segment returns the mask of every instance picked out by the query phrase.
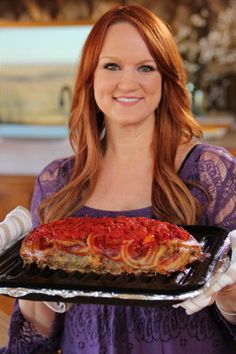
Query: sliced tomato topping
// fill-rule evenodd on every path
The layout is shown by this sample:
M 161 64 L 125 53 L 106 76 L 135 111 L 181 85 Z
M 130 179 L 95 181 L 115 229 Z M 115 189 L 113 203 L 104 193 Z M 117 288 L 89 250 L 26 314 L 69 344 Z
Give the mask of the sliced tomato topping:
M 43 250 L 41 251 L 52 248 L 53 246 L 53 242 L 48 241 L 45 237 L 41 237 L 38 241 L 38 246 L 39 250 Z
M 133 240 L 128 246 L 128 252 L 131 257 L 135 259 L 141 258 L 146 256 L 150 248 L 153 248 L 153 246 L 155 247 L 154 243 L 149 242 L 144 244 L 143 242 L 135 240 Z
M 160 261 L 164 264 L 169 262 L 173 262 L 179 254 L 175 253 L 171 257 L 163 258 L 163 253 L 169 240 L 179 240 L 186 241 L 190 239 L 190 234 L 182 228 L 170 223 L 142 217 L 130 218 L 122 216 L 116 218 L 106 217 L 96 218 L 85 216 L 87 217 L 70 217 L 62 220 L 58 220 L 48 224 L 41 225 L 33 231 L 27 241 L 28 248 L 32 251 L 37 249 L 44 250 L 55 247 L 66 252 L 78 255 L 98 254 L 116 261 L 122 260 L 130 266 L 146 269 L 153 267 Z
M 90 249 L 91 249 L 93 253 L 97 253 L 106 256 L 106 257 L 114 259 L 114 258 L 119 259 L 120 250 L 122 241 L 120 238 L 112 238 L 108 236 L 101 234 L 92 235 L 90 234 L 87 240 L 88 245 Z

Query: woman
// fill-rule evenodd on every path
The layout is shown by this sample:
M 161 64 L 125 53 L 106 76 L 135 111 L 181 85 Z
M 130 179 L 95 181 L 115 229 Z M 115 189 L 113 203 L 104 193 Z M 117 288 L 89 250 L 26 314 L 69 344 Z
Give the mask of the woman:
M 186 86 L 183 64 L 172 37 L 166 25 L 146 9 L 135 6 L 125 6 L 110 10 L 95 24 L 84 46 L 76 83 L 69 126 L 71 143 L 75 152 L 74 157 L 54 161 L 43 170 L 37 181 L 32 203 L 32 214 L 35 225 L 70 216 L 116 216 L 120 215 L 153 217 L 179 224 L 197 224 L 222 226 L 232 230 L 236 228 L 236 198 L 235 194 L 236 160 L 223 148 L 200 144 L 201 130 L 191 114 L 189 97 Z M 73 304 L 64 315 L 54 313 L 43 303 L 19 300 L 12 315 L 9 346 L 5 353 L 26 353 L 51 351 L 61 348 L 63 353 L 103 354 L 118 353 L 144 353 L 186 354 L 202 352 L 212 354 L 233 353 L 236 339 L 236 285 L 220 291 L 213 305 L 188 317 L 182 308 L 97 305 Z M 225 310 L 224 315 L 219 308 Z

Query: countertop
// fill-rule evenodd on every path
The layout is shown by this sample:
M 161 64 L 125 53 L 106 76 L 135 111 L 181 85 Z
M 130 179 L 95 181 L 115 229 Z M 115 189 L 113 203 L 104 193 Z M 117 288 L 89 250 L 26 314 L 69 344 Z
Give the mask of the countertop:
M 210 144 L 224 147 L 228 150 L 235 156 L 236 156 L 236 130 L 234 129 L 232 130 L 231 130 L 222 137 L 218 138 L 206 138 L 202 140 L 206 142 L 207 142 Z
M 25 139 L 12 139 L 14 138 L 6 139 L 2 138 L 0 141 L 0 175 L 37 175 L 48 163 L 57 158 L 69 156 L 73 153 L 69 143 L 68 139 Z M 223 146 L 236 156 L 236 129 L 233 129 L 224 136 L 220 138 L 205 138 L 201 141 L 214 145 Z

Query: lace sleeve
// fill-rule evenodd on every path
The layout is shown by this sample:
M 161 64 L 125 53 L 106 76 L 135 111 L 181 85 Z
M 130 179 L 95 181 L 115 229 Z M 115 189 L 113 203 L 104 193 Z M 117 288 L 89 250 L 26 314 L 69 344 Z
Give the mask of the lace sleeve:
M 31 204 L 31 209 L 32 221 L 33 227 L 36 227 L 39 223 L 38 212 L 37 210 L 39 205 L 43 198 L 43 195 L 39 179 L 39 177 L 37 177 L 34 190 L 32 199 Z
M 52 353 L 58 349 L 60 339 L 61 331 L 64 325 L 64 314 L 57 314 L 53 326 L 53 335 L 49 338 L 41 336 L 30 322 L 25 319 L 21 313 L 17 300 L 11 317 L 9 332 L 9 342 L 7 347 L 0 350 L 0 354 L 21 353 L 19 354 L 41 353 L 39 354 L 48 353 Z M 68 159 L 63 160 L 57 160 L 53 162 L 45 168 L 36 180 L 31 206 L 31 210 L 34 228 L 39 224 L 37 208 L 41 201 L 52 193 L 56 192 L 65 182 L 68 177 Z
M 208 208 L 207 213 L 208 223 L 214 225 L 224 227 L 230 230 L 236 229 L 236 158 L 232 156 L 224 149 L 218 149 L 214 148 L 204 152 L 201 156 L 199 165 L 201 182 L 208 194 Z
M 56 192 L 62 187 L 64 186 L 67 181 L 68 181 L 73 160 L 70 158 L 62 159 L 56 160 L 51 163 L 43 169 L 43 170 L 37 178 L 31 204 L 31 211 L 33 222 L 34 227 L 39 224 L 38 213 L 38 207 L 42 200 L 48 197 L 52 194 Z
M 9 342 L 7 347 L 0 350 L 0 354 L 8 354 L 15 353 L 28 354 L 37 352 L 42 354 L 45 353 L 52 353 L 59 348 L 59 328 L 55 329 L 53 335 L 49 338 L 44 337 L 40 335 L 30 322 L 26 320 L 21 313 L 19 308 L 18 301 L 16 301 L 11 318 L 9 330 Z M 64 315 L 58 314 L 56 316 L 55 323 L 60 323 L 62 322 L 60 318 Z M 55 324 L 53 328 L 56 328 Z

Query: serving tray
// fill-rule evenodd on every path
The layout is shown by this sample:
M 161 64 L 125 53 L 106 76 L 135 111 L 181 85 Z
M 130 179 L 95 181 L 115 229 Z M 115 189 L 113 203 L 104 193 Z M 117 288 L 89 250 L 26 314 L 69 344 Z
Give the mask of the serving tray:
M 164 305 L 168 303 L 176 303 L 199 294 L 203 286 L 207 284 L 212 277 L 218 272 L 226 269 L 229 263 L 230 242 L 227 229 L 213 226 L 184 225 L 183 227 L 193 235 L 200 243 L 204 253 L 208 256 L 202 261 L 197 261 L 187 266 L 185 270 L 181 272 L 176 272 L 169 276 L 157 274 L 150 276 L 144 274 L 136 276 L 134 275 L 124 274 L 117 276 L 106 273 L 104 274 L 74 272 L 69 274 L 61 270 L 52 270 L 47 267 L 42 271 L 34 264 L 24 267 L 19 252 L 22 240 L 19 241 L 3 253 L 0 257 L 0 294 L 19 298 L 23 298 L 31 300 L 50 301 L 59 301 L 93 303 L 126 304 L 156 306 Z

